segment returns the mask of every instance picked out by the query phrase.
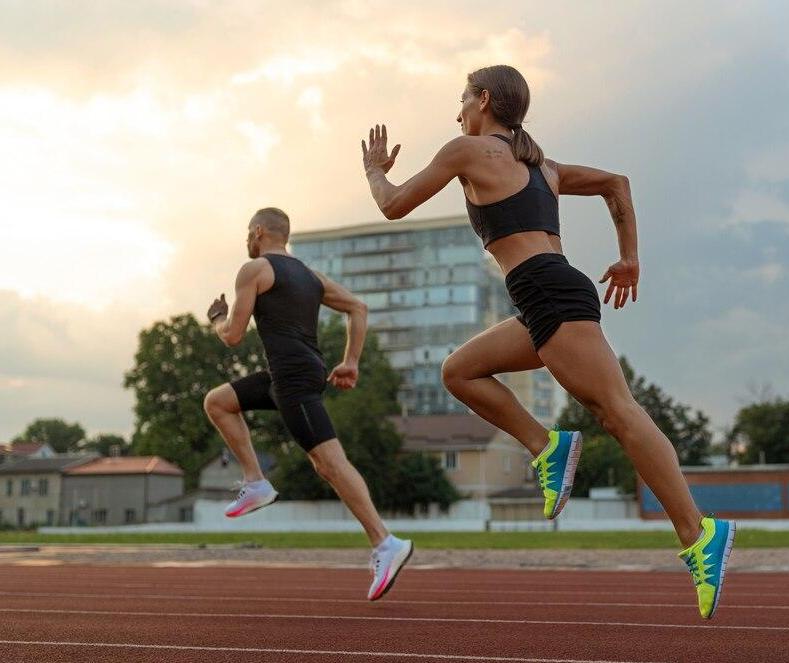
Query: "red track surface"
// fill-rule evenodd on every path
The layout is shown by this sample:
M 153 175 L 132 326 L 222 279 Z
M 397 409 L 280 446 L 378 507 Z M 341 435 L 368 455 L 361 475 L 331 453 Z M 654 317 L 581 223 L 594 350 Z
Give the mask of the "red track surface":
M 81 567 L 77 566 L 35 567 L 0 566 L 0 661 L 63 661 L 272 662 L 317 662 L 396 661 L 430 663 L 458 661 L 591 662 L 775 663 L 789 661 L 789 577 L 785 574 L 730 574 L 716 619 L 706 623 L 699 618 L 688 576 L 670 573 L 435 570 L 405 569 L 393 591 L 376 604 L 364 600 L 369 578 L 365 571 L 340 569 Z

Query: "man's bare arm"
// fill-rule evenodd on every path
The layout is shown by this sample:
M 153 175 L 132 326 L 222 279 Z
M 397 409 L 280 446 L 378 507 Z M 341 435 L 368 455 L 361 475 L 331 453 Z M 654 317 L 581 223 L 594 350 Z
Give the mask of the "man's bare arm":
M 365 340 L 367 329 L 367 308 L 366 304 L 341 285 L 333 281 L 324 275 L 317 272 L 315 273 L 324 285 L 324 293 L 322 303 L 332 309 L 347 315 L 347 337 L 343 361 L 340 365 L 333 369 L 328 380 L 340 388 L 349 388 L 354 386 L 358 377 L 358 366 Z
M 226 346 L 236 346 L 243 340 L 253 312 L 256 298 L 259 293 L 273 286 L 273 279 L 262 269 L 259 261 L 250 261 L 242 266 L 236 278 L 235 291 L 235 300 L 229 315 L 222 315 L 212 320 L 213 329 Z M 265 287 L 267 280 L 272 282 Z

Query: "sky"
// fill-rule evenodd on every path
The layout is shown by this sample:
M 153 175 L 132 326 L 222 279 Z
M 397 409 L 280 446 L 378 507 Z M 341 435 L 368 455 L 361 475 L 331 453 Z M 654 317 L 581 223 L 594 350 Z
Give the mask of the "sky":
M 526 127 L 551 158 L 627 174 L 638 214 L 642 271 L 638 304 L 604 312 L 603 327 L 616 352 L 627 356 L 637 371 L 681 401 L 706 411 L 718 432 L 730 425 L 737 409 L 760 393 L 789 397 L 789 48 L 785 35 L 789 6 L 782 2 L 533 2 L 525 0 L 384 2 L 356 0 L 288 2 L 182 0 L 82 1 L 0 0 L 0 441 L 12 438 L 37 416 L 79 421 L 90 432 L 132 433 L 134 396 L 122 388 L 123 373 L 132 366 L 138 332 L 154 321 L 189 311 L 201 317 L 217 292 L 229 291 L 245 253 L 246 223 L 256 208 L 273 205 L 288 211 L 295 232 L 382 220 L 362 174 L 360 141 L 372 124 L 383 121 L 402 150 L 390 177 L 397 184 L 425 165 L 460 129 L 455 121 L 466 73 L 497 62 L 519 67 L 533 93 Z M 617 256 L 614 228 L 601 199 L 566 198 L 561 203 L 564 248 L 571 262 L 596 279 Z M 465 213 L 460 187 L 454 183 L 406 219 Z

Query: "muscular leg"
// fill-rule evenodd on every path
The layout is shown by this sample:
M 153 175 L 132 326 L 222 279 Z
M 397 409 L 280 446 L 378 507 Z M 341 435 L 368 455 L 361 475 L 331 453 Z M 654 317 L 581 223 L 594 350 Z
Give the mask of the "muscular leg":
M 607 431 L 620 443 L 643 480 L 652 490 L 665 509 L 675 528 L 681 542 L 686 546 L 694 542 L 699 535 L 701 515 L 694 502 L 685 479 L 680 470 L 676 453 L 670 442 L 633 398 L 616 357 L 606 341 L 599 325 L 595 321 L 565 322 L 539 351 L 539 355 L 547 368 L 567 391 L 593 412 Z
M 362 525 L 373 547 L 378 546 L 389 534 L 372 501 L 364 480 L 354 466 L 349 462 L 339 441 L 335 438 L 321 443 L 309 451 L 308 455 L 319 475 L 330 484 L 340 498 Z
M 229 384 L 224 384 L 211 390 L 206 396 L 204 402 L 204 409 L 211 422 L 219 432 L 241 465 L 245 482 L 253 482 L 265 478 L 262 472 L 252 444 L 248 427 L 243 417 L 236 393 Z
M 493 376 L 498 373 L 513 372 L 541 368 L 544 364 L 535 351 L 528 331 L 522 323 L 514 318 L 510 318 L 475 336 L 450 355 L 444 362 L 442 375 L 445 386 L 452 394 L 486 420 L 516 438 L 536 457 L 547 443 L 547 430 L 529 414 L 509 389 Z

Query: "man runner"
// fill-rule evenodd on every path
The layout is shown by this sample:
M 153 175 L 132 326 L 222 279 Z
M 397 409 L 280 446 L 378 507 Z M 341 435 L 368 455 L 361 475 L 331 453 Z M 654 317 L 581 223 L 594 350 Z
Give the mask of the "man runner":
M 253 315 L 267 357 L 268 369 L 212 389 L 204 400 L 206 413 L 239 461 L 243 471 L 243 483 L 237 498 L 225 510 L 227 517 L 238 517 L 273 503 L 279 495 L 261 471 L 242 412 L 257 409 L 278 410 L 294 439 L 307 453 L 317 473 L 327 481 L 362 525 L 373 547 L 371 563 L 374 578 L 367 599 L 378 600 L 391 588 L 399 572 L 413 553 L 412 541 L 400 539 L 389 533 L 373 504 L 363 478 L 347 459 L 322 402 L 322 395 L 327 381 L 341 389 L 354 388 L 358 378 L 358 364 L 367 330 L 366 305 L 343 287 L 309 268 L 286 250 L 290 228 L 288 215 L 276 208 L 264 208 L 255 213 L 248 226 L 247 247 L 250 260 L 241 267 L 236 278 L 236 298 L 230 313 L 223 293 L 208 309 L 209 320 L 220 339 L 229 347 L 241 343 Z M 348 335 L 343 361 L 328 374 L 317 341 L 318 314 L 321 303 L 348 316 Z

